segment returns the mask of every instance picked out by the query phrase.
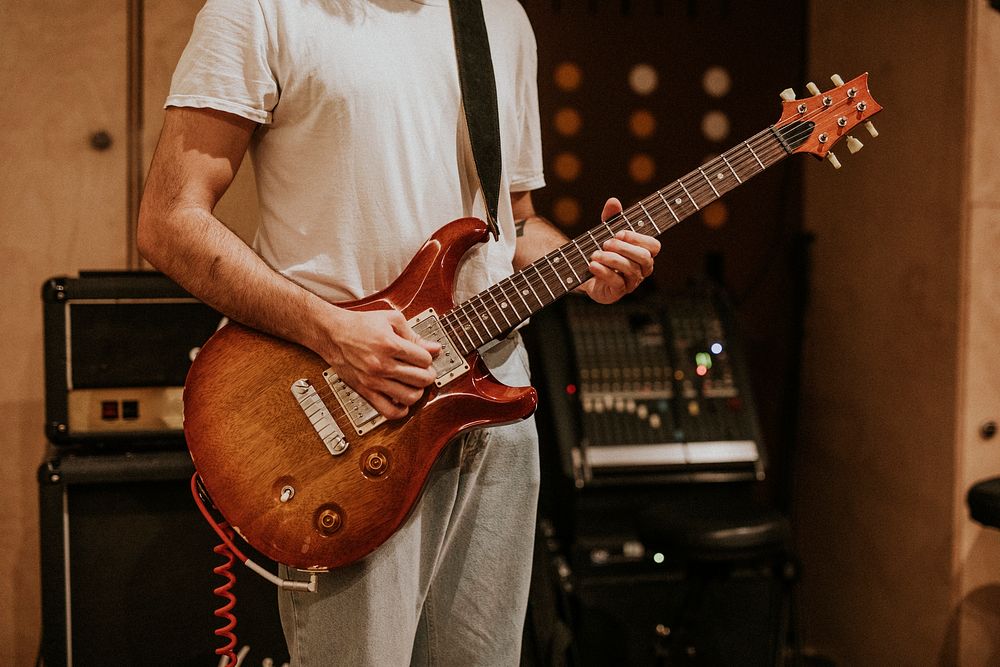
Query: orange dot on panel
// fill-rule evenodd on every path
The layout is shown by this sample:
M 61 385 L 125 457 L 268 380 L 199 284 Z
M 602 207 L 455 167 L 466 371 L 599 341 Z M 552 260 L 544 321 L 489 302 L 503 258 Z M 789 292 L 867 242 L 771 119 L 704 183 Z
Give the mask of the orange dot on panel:
M 574 136 L 579 132 L 582 126 L 582 118 L 580 114 L 576 109 L 565 107 L 558 110 L 555 114 L 554 121 L 555 127 L 558 133 L 564 136 Z
M 560 90 L 568 92 L 574 91 L 579 88 L 582 81 L 582 70 L 577 64 L 569 61 L 565 61 L 556 66 L 553 74 L 555 83 Z
M 636 154 L 629 160 L 628 169 L 631 178 L 638 183 L 648 183 L 654 177 L 656 169 L 655 162 L 652 157 L 646 154 Z
M 630 117 L 629 122 L 629 128 L 631 132 L 635 137 L 643 139 L 651 137 L 654 133 L 656 128 L 656 120 L 652 113 L 647 110 L 641 109 L 633 112 Z
M 728 220 L 729 214 L 727 206 L 722 201 L 716 201 L 704 207 L 701 211 L 702 220 L 706 227 L 713 229 L 717 229 L 725 225 Z
M 726 68 L 719 66 L 711 66 L 704 72 L 702 82 L 703 88 L 707 94 L 713 97 L 720 98 L 724 96 L 730 92 L 732 85 L 732 80 L 729 72 Z
M 729 135 L 730 129 L 730 122 L 728 116 L 723 112 L 716 110 L 710 110 L 702 118 L 701 128 L 704 136 L 711 141 L 720 141 L 724 139 Z
M 576 180 L 580 174 L 582 169 L 582 164 L 579 158 L 573 153 L 565 152 L 557 155 L 554 160 L 554 170 L 558 178 L 564 181 L 571 181 Z
M 575 198 L 569 197 L 561 197 L 556 199 L 553 205 L 553 214 L 556 222 L 564 226 L 570 226 L 576 224 L 580 219 L 581 211 L 579 202 Z
M 655 67 L 645 63 L 641 63 L 632 67 L 628 75 L 628 80 L 630 88 L 637 94 L 642 95 L 648 95 L 654 92 L 658 85 L 658 73 Z

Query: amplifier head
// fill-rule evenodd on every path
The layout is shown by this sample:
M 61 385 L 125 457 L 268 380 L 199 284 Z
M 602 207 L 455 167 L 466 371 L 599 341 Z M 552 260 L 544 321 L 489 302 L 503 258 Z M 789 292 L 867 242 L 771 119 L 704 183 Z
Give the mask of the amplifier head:
M 47 437 L 57 445 L 88 442 L 183 443 L 181 394 L 184 380 L 194 356 L 218 326 L 222 316 L 161 274 L 150 272 L 82 272 L 79 277 L 53 277 L 43 285 Z

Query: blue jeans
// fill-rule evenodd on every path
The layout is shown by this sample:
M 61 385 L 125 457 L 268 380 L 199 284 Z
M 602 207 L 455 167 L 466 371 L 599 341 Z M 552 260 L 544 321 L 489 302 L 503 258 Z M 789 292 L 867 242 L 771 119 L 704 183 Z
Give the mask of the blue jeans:
M 317 593 L 279 593 L 279 609 L 294 667 L 390 667 L 412 665 L 443 667 L 516 666 L 519 661 L 522 627 L 527 603 L 539 478 L 537 437 L 533 418 L 523 422 L 469 432 L 448 444 L 429 476 L 422 496 L 404 526 L 363 561 L 319 576 Z M 482 357 L 499 381 L 516 386 L 529 383 L 527 355 L 517 333 L 486 351 Z M 304 578 L 302 574 L 282 568 L 282 576 Z

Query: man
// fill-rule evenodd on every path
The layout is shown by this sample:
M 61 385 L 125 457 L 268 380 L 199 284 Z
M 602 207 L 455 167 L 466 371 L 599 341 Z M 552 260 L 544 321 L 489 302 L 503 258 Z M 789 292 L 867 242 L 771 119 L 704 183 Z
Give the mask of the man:
M 435 229 L 458 216 L 487 217 L 464 124 L 448 0 L 208 0 L 175 72 L 162 133 L 150 170 L 140 214 L 138 242 L 143 256 L 194 294 L 233 319 L 310 348 L 388 419 L 401 419 L 435 379 L 431 364 L 440 347 L 415 335 L 399 312 L 350 312 L 334 305 L 386 288 Z M 516 665 L 528 585 L 538 480 L 537 443 L 531 420 L 467 434 L 444 450 L 406 524 L 364 561 L 320 577 L 318 593 L 282 593 L 279 600 L 284 629 L 295 665 Z M 497 84 L 502 151 L 500 237 L 468 252 L 456 280 L 455 299 L 459 303 L 565 242 L 564 236 L 534 212 L 530 191 L 543 185 L 535 77 L 535 42 L 528 20 L 516 0 L 484 2 Z M 629 232 L 607 242 L 589 265 L 594 277 L 578 289 L 601 303 L 611 303 L 632 290 L 651 272 L 659 244 L 655 239 Z M 250 148 L 260 197 L 261 225 L 251 250 L 211 214 Z M 526 357 L 516 333 L 481 354 L 499 380 L 516 386 L 528 383 Z M 610 198 L 602 216 L 617 214 L 621 204 Z

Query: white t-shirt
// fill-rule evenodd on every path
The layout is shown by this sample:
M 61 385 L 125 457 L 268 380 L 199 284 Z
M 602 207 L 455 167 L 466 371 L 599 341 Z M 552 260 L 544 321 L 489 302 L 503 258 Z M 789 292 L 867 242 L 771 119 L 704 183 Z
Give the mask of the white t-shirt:
M 166 106 L 208 107 L 236 114 L 263 124 L 254 134 L 250 147 L 260 201 L 261 221 L 254 247 L 272 267 L 332 302 L 359 298 L 390 285 L 429 236 L 448 221 L 468 215 L 485 219 L 486 213 L 473 162 L 461 99 L 448 0 L 209 0 L 197 18 L 191 39 L 176 68 Z M 517 0 L 488 0 L 484 5 L 497 84 L 502 153 L 500 207 L 501 241 L 481 244 L 468 254 L 457 279 L 456 302 L 460 302 L 511 274 L 515 235 L 509 194 L 543 186 L 536 83 L 536 43 L 528 20 Z

